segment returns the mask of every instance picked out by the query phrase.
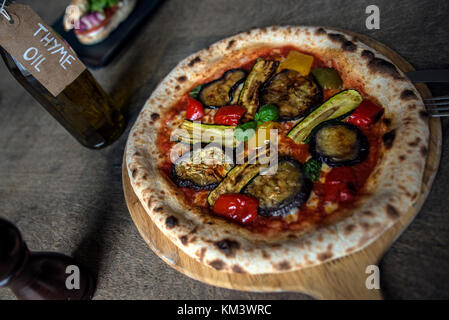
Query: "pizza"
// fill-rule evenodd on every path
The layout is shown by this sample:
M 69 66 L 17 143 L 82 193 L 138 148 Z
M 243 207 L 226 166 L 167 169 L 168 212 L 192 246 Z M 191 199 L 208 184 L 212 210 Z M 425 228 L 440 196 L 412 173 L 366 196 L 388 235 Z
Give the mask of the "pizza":
M 222 40 L 180 62 L 158 86 L 146 103 L 129 136 L 126 151 L 126 165 L 134 191 L 152 220 L 167 237 L 192 258 L 219 271 L 255 274 L 291 271 L 315 265 L 353 253 L 369 245 L 406 213 L 418 201 L 429 142 L 428 116 L 418 92 L 401 71 L 389 60 L 351 35 L 322 27 L 301 27 L 288 26 L 256 29 Z
M 64 28 L 67 32 L 73 29 L 78 40 L 85 45 L 93 45 L 101 42 L 107 38 L 122 22 L 126 20 L 133 11 L 137 3 L 137 0 L 72 0 L 71 4 L 67 7 L 63 21 Z

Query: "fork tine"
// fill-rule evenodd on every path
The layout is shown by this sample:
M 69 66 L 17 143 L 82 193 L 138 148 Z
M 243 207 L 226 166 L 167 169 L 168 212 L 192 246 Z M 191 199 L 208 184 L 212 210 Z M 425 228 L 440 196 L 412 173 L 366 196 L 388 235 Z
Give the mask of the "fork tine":
M 445 106 L 445 107 L 427 108 L 427 111 L 449 111 L 449 106 Z
M 444 100 L 449 99 L 449 95 L 445 95 L 447 96 L 442 96 L 429 98 L 425 98 L 422 100 L 427 101 L 433 101 Z
M 430 113 L 428 114 L 432 117 L 449 117 L 449 112 L 447 113 Z
M 424 104 L 427 106 L 449 106 L 449 101 L 445 101 L 441 102 L 427 103 Z

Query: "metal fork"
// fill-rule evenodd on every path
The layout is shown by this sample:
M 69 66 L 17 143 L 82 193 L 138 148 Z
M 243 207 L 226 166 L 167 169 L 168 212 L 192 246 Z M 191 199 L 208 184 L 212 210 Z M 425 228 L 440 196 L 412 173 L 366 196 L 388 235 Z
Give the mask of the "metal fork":
M 449 95 L 445 95 L 447 96 L 443 96 L 428 98 L 423 99 L 425 106 L 426 106 L 430 116 L 435 117 L 448 117 L 449 115 Z

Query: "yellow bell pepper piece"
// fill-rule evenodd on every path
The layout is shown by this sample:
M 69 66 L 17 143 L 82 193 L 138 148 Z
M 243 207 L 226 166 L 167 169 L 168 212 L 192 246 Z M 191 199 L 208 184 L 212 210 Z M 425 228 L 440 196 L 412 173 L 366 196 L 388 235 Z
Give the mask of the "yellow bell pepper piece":
M 248 146 L 258 148 L 262 147 L 270 143 L 270 139 L 274 139 L 275 137 L 270 135 L 270 130 L 273 129 L 278 129 L 281 127 L 280 123 L 272 121 L 268 121 L 263 123 L 257 128 L 257 129 L 255 133 L 248 141 Z
M 299 72 L 303 76 L 309 75 L 314 59 L 314 57 L 309 55 L 303 54 L 297 51 L 290 51 L 286 59 L 280 63 L 278 71 L 280 71 L 284 69 L 288 69 L 293 70 Z

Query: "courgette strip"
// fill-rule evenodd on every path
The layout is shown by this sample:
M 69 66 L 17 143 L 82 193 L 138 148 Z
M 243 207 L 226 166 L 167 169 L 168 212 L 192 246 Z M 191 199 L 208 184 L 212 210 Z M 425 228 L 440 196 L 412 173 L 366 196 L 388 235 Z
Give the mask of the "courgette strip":
M 256 62 L 248 76 L 245 82 L 242 90 L 239 97 L 238 104 L 241 105 L 247 109 L 247 111 L 243 117 L 243 122 L 252 121 L 259 105 L 259 90 L 264 83 L 275 73 L 278 67 L 279 61 L 265 60 L 258 58 Z
M 176 135 L 176 139 L 181 142 L 189 144 L 202 143 L 217 143 L 225 146 L 234 148 L 239 142 L 235 140 L 234 136 L 234 132 L 235 126 L 217 125 L 209 124 L 205 124 L 188 120 L 184 120 L 180 128 L 185 130 L 179 130 Z
M 326 101 L 319 107 L 308 115 L 306 118 L 301 121 L 288 133 L 288 137 L 292 138 L 297 143 L 304 143 L 306 139 L 315 127 L 322 122 L 329 120 L 338 118 L 347 114 L 357 108 L 364 98 L 355 90 L 351 89 L 340 92 Z

